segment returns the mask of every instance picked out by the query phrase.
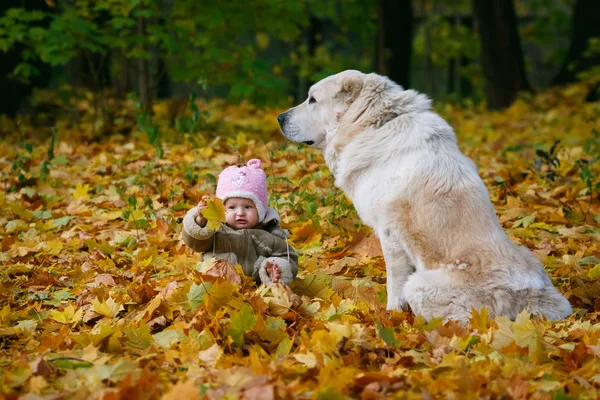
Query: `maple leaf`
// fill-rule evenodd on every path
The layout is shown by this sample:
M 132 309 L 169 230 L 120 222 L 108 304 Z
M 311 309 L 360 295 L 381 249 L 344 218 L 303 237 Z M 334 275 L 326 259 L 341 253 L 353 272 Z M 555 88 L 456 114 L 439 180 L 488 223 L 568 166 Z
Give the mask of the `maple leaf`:
M 199 305 L 203 302 L 203 299 L 212 285 L 211 281 L 205 283 L 197 284 L 193 283 L 190 288 L 187 295 L 187 299 L 190 306 L 192 310 L 197 309 Z
M 6 327 L 10 325 L 10 305 L 8 304 L 1 309 L 0 310 L 0 327 Z
M 80 200 L 83 202 L 89 201 L 90 197 L 88 193 L 90 189 L 90 185 L 88 184 L 77 184 L 75 189 L 73 193 L 73 199 L 76 200 Z
M 282 318 L 278 317 L 267 316 L 266 319 L 261 317 L 257 318 L 256 324 L 254 325 L 253 330 L 258 333 L 261 339 L 276 344 L 280 343 L 284 339 L 289 337 L 286 331 L 287 325 L 285 321 Z
M 166 349 L 170 348 L 175 344 L 180 342 L 186 339 L 187 337 L 185 334 L 178 330 L 174 329 L 168 329 L 153 335 L 154 341 L 157 345 Z
M 483 305 L 479 311 L 472 309 L 470 321 L 472 328 L 476 329 L 480 332 L 486 331 L 488 326 L 489 312 Z
M 205 272 L 206 275 L 223 277 L 225 279 L 237 285 L 241 285 L 242 279 L 234 267 L 229 263 L 225 260 L 216 260 L 213 265 L 209 270 Z
M 93 310 L 99 314 L 110 318 L 114 318 L 118 315 L 120 311 L 124 310 L 123 305 L 114 301 L 111 296 L 105 302 L 100 300 L 96 297 L 92 302 Z
M 244 304 L 241 309 L 233 314 L 230 319 L 230 324 L 225 334 L 231 336 L 234 342 L 238 347 L 242 347 L 244 333 L 254 326 L 257 318 L 252 311 L 251 307 L 245 303 Z
M 600 276 L 600 264 L 597 264 L 588 270 L 588 277 L 591 279 L 593 279 L 599 276 Z
M 214 231 L 218 230 L 222 223 L 226 222 L 225 213 L 226 215 L 226 210 L 222 200 L 216 197 L 212 198 L 206 199 L 206 207 L 201 210 L 202 214 L 207 220 L 206 228 Z
M 378 333 L 381 339 L 387 344 L 391 346 L 395 346 L 399 344 L 398 340 L 395 337 L 394 333 L 394 329 L 390 327 L 385 327 L 379 322 L 377 322 L 377 327 Z
M 213 344 L 212 346 L 205 350 L 199 352 L 198 357 L 199 361 L 206 365 L 210 367 L 214 367 L 215 365 L 223 355 L 223 351 L 221 347 L 217 344 Z
M 164 400 L 174 400 L 193 399 L 200 398 L 200 390 L 197 386 L 194 380 L 189 380 L 184 382 L 179 382 L 172 387 L 162 398 Z
M 138 327 L 126 326 L 123 327 L 122 330 L 126 338 L 125 344 L 132 347 L 141 349 L 145 349 L 149 347 L 154 343 L 154 339 L 150 332 L 150 331 L 146 324 L 140 323 Z
M 212 313 L 230 302 L 232 298 L 238 287 L 234 284 L 228 281 L 226 281 L 219 283 L 214 283 L 209 289 L 207 295 L 204 299 L 209 310 Z
M 46 230 L 55 229 L 59 229 L 69 224 L 71 220 L 72 220 L 76 217 L 70 216 L 66 216 L 59 218 L 49 221 L 49 228 Z
M 53 310 L 49 312 L 49 317 L 55 321 L 60 323 L 67 324 L 77 323 L 81 318 L 83 313 L 82 309 L 75 310 L 72 304 L 64 308 L 63 311 Z
M 293 344 L 293 340 L 288 337 L 286 337 L 279 343 L 275 352 L 275 355 L 279 358 L 286 356 L 289 354 L 292 348 Z

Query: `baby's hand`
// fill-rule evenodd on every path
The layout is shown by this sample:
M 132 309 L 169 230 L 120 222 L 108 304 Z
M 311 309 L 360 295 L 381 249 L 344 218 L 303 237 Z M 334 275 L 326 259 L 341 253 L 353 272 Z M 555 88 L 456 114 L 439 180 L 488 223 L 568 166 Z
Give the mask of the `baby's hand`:
M 203 196 L 197 206 L 198 211 L 198 215 L 196 216 L 195 221 L 199 226 L 203 227 L 205 226 L 207 222 L 206 218 L 202 215 L 202 210 L 206 208 L 207 207 L 206 202 L 209 198 L 208 196 Z
M 266 264 L 266 268 L 267 272 L 271 279 L 273 283 L 278 283 L 281 277 L 281 272 L 277 264 L 267 261 Z

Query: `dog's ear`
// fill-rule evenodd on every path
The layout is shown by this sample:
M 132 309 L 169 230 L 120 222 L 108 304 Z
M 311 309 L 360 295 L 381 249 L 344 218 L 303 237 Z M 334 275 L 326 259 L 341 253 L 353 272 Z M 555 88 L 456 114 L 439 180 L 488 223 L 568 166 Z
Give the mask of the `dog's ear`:
M 363 87 L 364 81 L 364 75 L 357 71 L 353 71 L 350 73 L 348 73 L 341 77 L 341 87 L 340 91 L 346 103 L 349 104 L 353 102 L 357 98 L 361 91 Z

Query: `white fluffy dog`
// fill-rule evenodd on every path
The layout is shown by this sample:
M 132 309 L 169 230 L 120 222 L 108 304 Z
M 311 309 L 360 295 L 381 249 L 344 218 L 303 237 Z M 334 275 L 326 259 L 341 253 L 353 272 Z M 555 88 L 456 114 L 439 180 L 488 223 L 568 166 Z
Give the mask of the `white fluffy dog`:
M 453 129 L 438 115 L 431 111 L 431 101 L 424 95 L 412 90 L 406 90 L 382 75 L 349 70 L 324 79 L 312 86 L 307 101 L 277 116 L 282 132 L 290 140 L 321 149 L 338 186 L 350 197 L 363 221 L 374 229 L 382 244 L 387 272 L 388 309 L 399 309 L 408 302 L 415 314 L 422 314 L 425 318 L 440 317 L 466 322 L 472 310 L 485 306 L 492 315 L 505 315 L 512 319 L 526 307 L 532 314 L 560 320 L 573 312 L 570 304 L 554 287 L 539 260 L 525 247 L 515 245 L 509 240 L 498 221 L 486 188 L 478 174 L 474 163 L 459 150 Z

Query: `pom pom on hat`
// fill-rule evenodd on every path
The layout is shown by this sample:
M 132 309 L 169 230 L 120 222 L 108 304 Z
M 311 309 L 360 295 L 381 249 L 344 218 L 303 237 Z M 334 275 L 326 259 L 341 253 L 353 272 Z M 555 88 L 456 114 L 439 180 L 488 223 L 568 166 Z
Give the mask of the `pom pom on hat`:
M 266 174 L 261 168 L 261 161 L 258 159 L 252 159 L 243 167 L 231 166 L 219 173 L 216 196 L 225 202 L 229 198 L 236 197 L 249 199 L 253 201 L 257 209 L 260 223 L 265 218 L 268 206 L 268 197 L 266 183 Z

